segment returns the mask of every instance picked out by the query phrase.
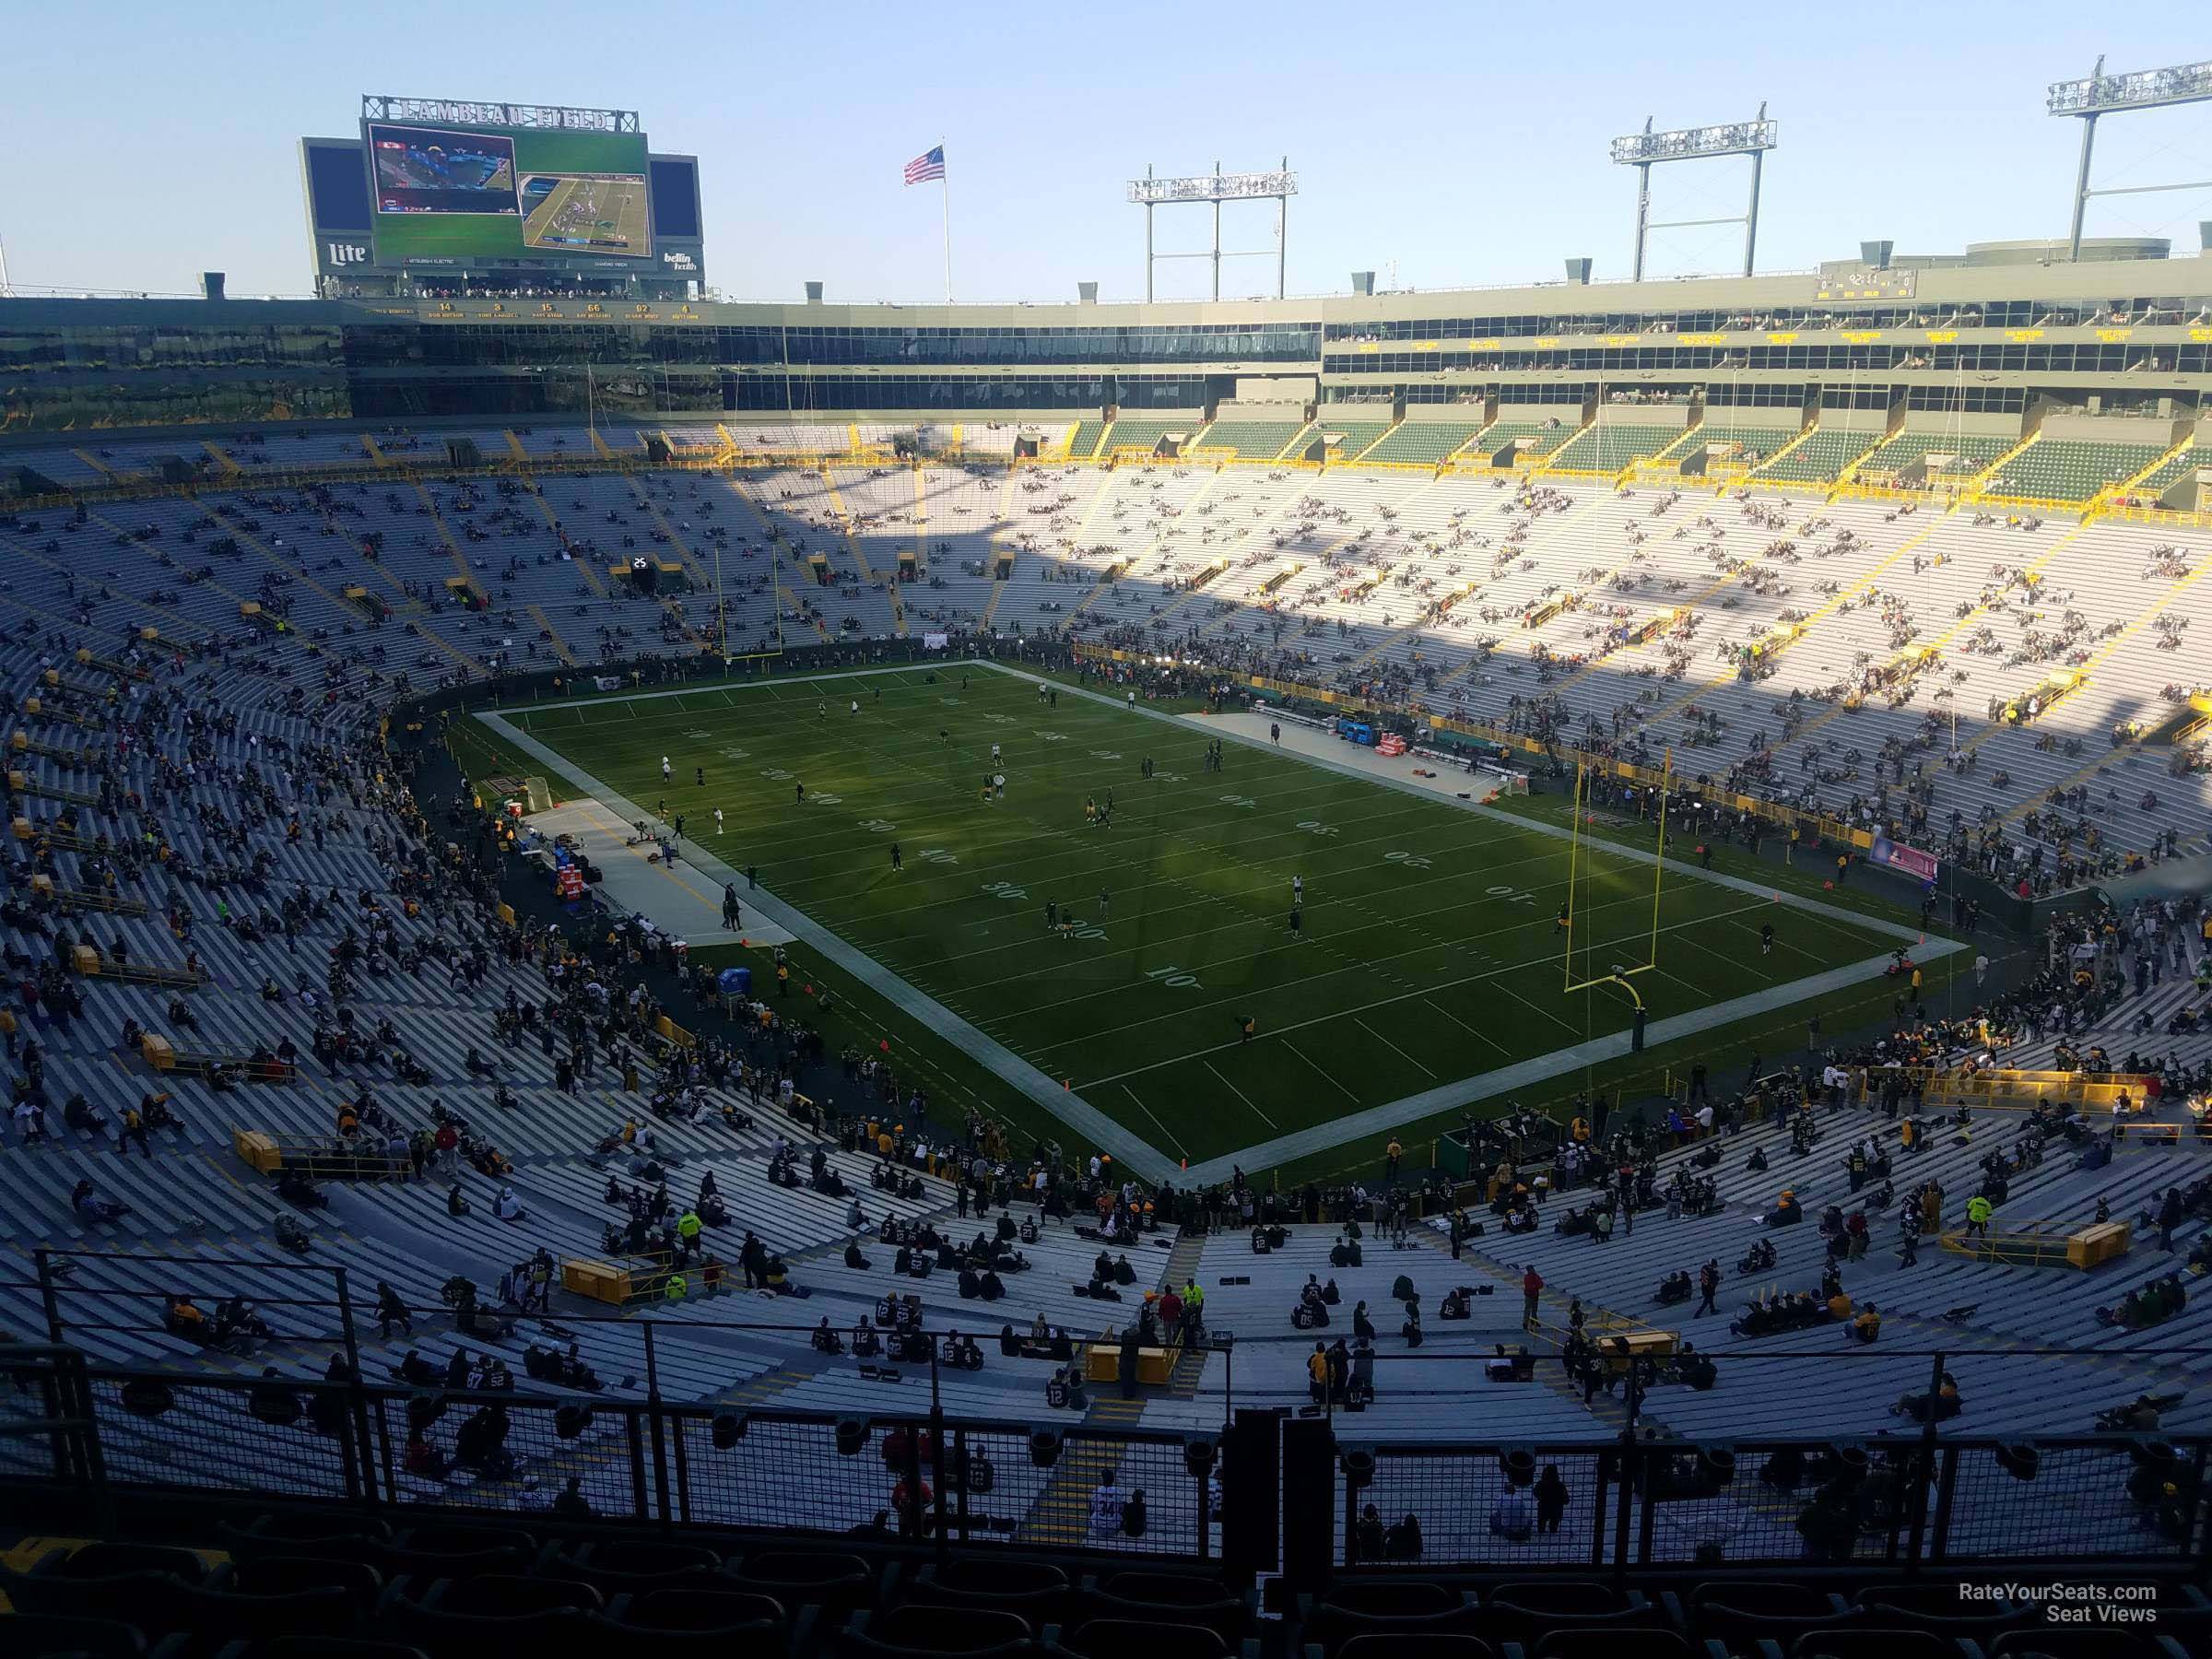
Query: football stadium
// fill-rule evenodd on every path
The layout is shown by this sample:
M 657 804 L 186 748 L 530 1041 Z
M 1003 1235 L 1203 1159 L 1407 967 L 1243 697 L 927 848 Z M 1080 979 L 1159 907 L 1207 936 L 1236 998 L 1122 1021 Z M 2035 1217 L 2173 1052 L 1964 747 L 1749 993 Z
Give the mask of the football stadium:
M 698 159 L 652 150 L 640 112 L 364 96 L 358 133 L 299 141 L 314 298 L 0 298 L 0 666 L 7 677 L 6 1131 L 0 1138 L 0 1649 L 11 1653 L 444 1654 L 513 1637 L 649 1653 L 755 1640 L 792 1659 L 1167 1651 L 1197 1659 L 2212 1653 L 2212 243 L 2083 234 L 2095 122 L 2212 99 L 2204 64 L 2053 86 L 2084 138 L 2072 233 L 1912 254 L 1871 240 L 1807 272 L 1756 268 L 1766 119 L 1618 139 L 1615 162 L 1750 164 L 1740 275 L 1652 278 L 1599 281 L 1586 258 L 1526 286 L 1238 300 L 1211 300 L 945 304 L 725 301 L 706 287 Z M 1288 201 L 1294 176 L 1215 173 L 1129 186 L 1154 206 Z

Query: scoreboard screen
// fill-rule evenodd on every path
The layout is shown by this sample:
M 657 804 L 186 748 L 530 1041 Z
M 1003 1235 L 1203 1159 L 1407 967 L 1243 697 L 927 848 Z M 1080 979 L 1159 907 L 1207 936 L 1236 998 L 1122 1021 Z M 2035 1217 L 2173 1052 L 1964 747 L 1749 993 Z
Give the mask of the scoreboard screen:
M 600 258 L 649 259 L 653 254 L 646 139 L 642 134 L 466 126 L 435 126 L 371 121 L 363 123 L 363 145 L 369 166 L 371 230 L 376 262 Z

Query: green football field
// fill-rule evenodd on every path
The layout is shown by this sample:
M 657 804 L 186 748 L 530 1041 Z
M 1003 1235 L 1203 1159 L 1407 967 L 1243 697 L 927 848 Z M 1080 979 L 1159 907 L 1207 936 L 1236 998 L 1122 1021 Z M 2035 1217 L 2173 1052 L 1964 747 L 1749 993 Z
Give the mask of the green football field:
M 644 181 L 641 178 L 586 176 L 560 178 L 524 222 L 524 242 L 532 251 L 644 254 L 647 250 L 647 213 Z M 594 248 L 587 244 L 594 237 L 613 245 Z M 563 241 L 580 237 L 585 241 Z
M 686 816 L 686 836 L 904 978 L 1169 1156 L 1198 1161 L 1625 1029 L 1629 1004 L 1616 987 L 1565 993 L 1565 943 L 1572 936 L 1576 980 L 1651 959 L 1653 868 L 1583 843 L 1569 936 L 1555 920 L 1568 891 L 1569 846 L 1541 830 L 1230 741 L 1220 772 L 1205 770 L 1206 724 L 1131 713 L 1064 687 L 1048 705 L 1026 678 L 953 663 L 939 670 L 790 679 L 508 712 L 507 721 L 641 806 Z M 1669 868 L 1657 906 L 1658 967 L 1635 979 L 1655 1021 L 1888 952 L 1895 937 L 1848 917 L 1812 913 Z M 1087 823 L 1085 803 L 1112 795 L 1111 821 Z M 984 798 L 996 743 L 1005 796 Z M 1301 927 L 1290 927 L 1294 877 L 1303 881 Z

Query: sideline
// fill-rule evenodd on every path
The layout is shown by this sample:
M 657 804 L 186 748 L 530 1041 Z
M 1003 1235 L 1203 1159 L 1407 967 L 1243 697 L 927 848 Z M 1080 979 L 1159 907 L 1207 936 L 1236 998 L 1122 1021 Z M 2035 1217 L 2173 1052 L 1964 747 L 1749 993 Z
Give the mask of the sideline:
M 1143 1179 L 1206 1183 L 1227 1178 L 1234 1167 L 1259 1168 L 1322 1152 L 1633 1052 L 1627 1029 L 1319 1124 L 1180 1170 L 1177 1161 L 848 942 L 761 888 L 742 889 L 744 901 L 884 996 Z M 1647 1030 L 1647 1045 L 1663 1044 L 1883 977 L 1891 959 L 1880 955 L 1654 1022 Z M 1919 959 L 1933 959 L 1966 949 L 1966 944 L 1737 877 L 1667 858 L 1669 872 L 1915 945 Z M 992 659 L 947 655 L 942 665 L 993 671 L 1029 684 L 1044 684 L 1124 713 L 1133 712 L 1187 734 L 1196 726 L 1257 751 L 1281 754 L 1261 735 L 1241 731 L 1232 722 L 1196 722 L 1040 675 Z M 1571 830 L 1441 793 L 1380 769 L 1307 751 L 1295 756 L 1307 765 L 1566 842 Z M 630 820 L 649 815 L 494 710 L 469 712 L 504 739 L 568 776 Z M 637 692 L 525 705 L 532 712 L 740 690 L 773 684 L 916 671 L 918 664 Z M 1587 833 L 1581 840 L 1612 855 L 1648 866 L 1660 863 L 1656 853 Z M 693 843 L 684 859 L 720 882 L 737 881 L 737 871 Z
M 923 659 L 902 665 L 829 670 L 818 674 L 777 673 L 746 677 L 728 676 L 699 684 L 660 688 L 595 692 L 593 696 L 555 700 L 533 700 L 491 710 L 465 709 L 457 712 L 488 720 L 510 713 L 523 713 L 575 708 L 615 707 L 621 704 L 756 688 L 774 685 L 800 685 L 816 681 L 902 673 L 930 672 L 943 663 L 980 664 L 984 660 L 947 656 L 935 659 Z
M 1328 1150 L 1535 1084 L 1581 1066 L 1631 1053 L 1632 1033 L 1627 1029 L 1564 1049 L 1468 1077 L 1191 1165 L 1183 1179 L 1195 1185 L 1226 1180 L 1234 1169 L 1255 1170 Z M 1657 1046 L 1885 976 L 1891 958 L 1877 956 L 1653 1022 L 1646 1030 L 1647 1046 Z M 1840 922 L 1914 945 L 1916 960 L 1931 960 L 1967 949 L 1967 944 L 1730 875 L 1667 858 L 1666 871 Z M 1302 750 L 1295 757 L 1305 763 L 1565 841 L 1573 839 L 1571 830 L 1432 790 L 1379 770 Z M 1137 704 L 1134 712 L 1188 734 L 1195 725 L 1249 748 L 1280 755 L 1264 735 L 1247 734 L 1230 722 L 1201 721 Z M 1651 867 L 1660 862 L 1656 853 L 1584 833 L 1583 843 Z M 1059 681 L 1043 682 L 1126 713 L 1132 712 L 1125 700 Z M 1043 677 L 993 661 L 985 665 L 1032 684 Z

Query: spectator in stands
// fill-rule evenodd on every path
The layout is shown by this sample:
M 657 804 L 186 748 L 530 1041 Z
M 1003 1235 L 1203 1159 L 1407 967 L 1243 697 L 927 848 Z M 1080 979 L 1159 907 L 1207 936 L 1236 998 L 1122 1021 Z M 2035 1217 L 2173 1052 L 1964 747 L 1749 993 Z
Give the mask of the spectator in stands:
M 130 1206 L 100 1197 L 91 1180 L 81 1178 L 71 1191 L 71 1209 L 95 1222 L 114 1222 L 134 1212 Z
M 1499 1497 L 1489 1515 L 1488 1531 L 1492 1536 L 1514 1543 L 1526 1543 L 1533 1537 L 1535 1528 L 1535 1507 L 1528 1493 L 1519 1487 L 1508 1485 Z
M 164 1327 L 171 1334 L 190 1342 L 201 1343 L 208 1340 L 208 1327 L 206 1315 L 196 1305 L 189 1293 L 180 1293 L 170 1298 L 166 1305 L 163 1319 Z
M 492 1479 L 511 1479 L 515 1472 L 515 1461 L 505 1446 L 511 1424 L 505 1405 L 496 1404 L 481 1407 L 465 1421 L 456 1435 L 454 1458 L 461 1465 L 474 1469 Z
M 581 1477 L 571 1476 L 568 1479 L 562 1490 L 555 1499 L 552 1505 L 552 1513 L 559 1519 L 569 1522 L 588 1522 L 596 1518 L 595 1511 L 581 1491 Z
M 1556 1464 L 1547 1464 L 1534 1489 L 1537 1531 L 1541 1534 L 1557 1534 L 1571 1499 L 1569 1490 Z
M 444 1453 L 432 1442 L 425 1427 L 417 1424 L 410 1429 L 404 1454 L 404 1466 L 407 1474 L 416 1477 L 441 1482 L 449 1473 L 450 1464 Z
M 1939 1383 L 1933 1403 L 1925 1393 L 1907 1392 L 1890 1409 L 1890 1415 L 1905 1417 L 1918 1422 L 1943 1421 L 1957 1416 L 1963 1408 L 1958 1383 L 1952 1374 L 1946 1371 L 1939 1373 Z
M 1968 1238 L 1980 1237 L 1986 1240 L 1988 1236 L 1988 1226 L 1994 1206 L 1987 1196 L 1977 1192 L 1966 1204 L 1967 1220 L 1963 1235 Z
M 411 1313 L 396 1291 L 388 1282 L 379 1280 L 376 1286 L 376 1305 L 373 1316 L 377 1322 L 380 1338 L 389 1340 L 394 1324 L 410 1336 L 413 1333 Z

